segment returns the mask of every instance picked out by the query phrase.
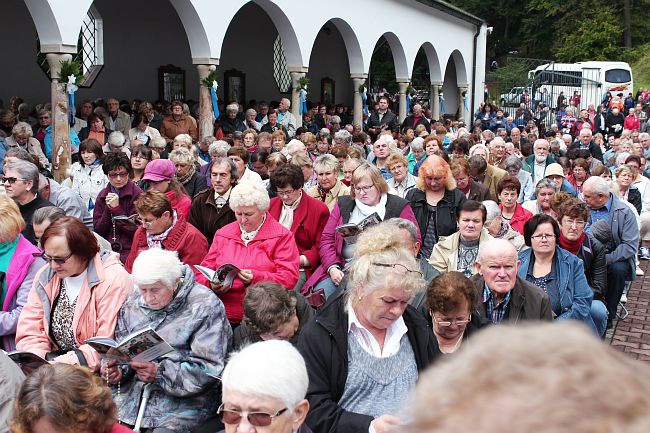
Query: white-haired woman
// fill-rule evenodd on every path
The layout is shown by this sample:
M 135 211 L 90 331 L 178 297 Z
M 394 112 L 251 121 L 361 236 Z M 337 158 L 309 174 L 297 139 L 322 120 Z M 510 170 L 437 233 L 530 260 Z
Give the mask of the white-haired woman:
M 345 293 L 341 292 L 323 307 L 315 321 L 310 321 L 301 332 L 298 346 L 305 359 L 309 376 L 308 400 L 311 407 L 306 423 L 317 433 L 374 431 L 380 433 L 391 431 L 402 422 L 397 416 L 399 408 L 416 382 L 420 371 L 426 368 L 438 354 L 438 347 L 423 317 L 407 303 L 422 289 L 424 281 L 413 252 L 401 247 L 403 234 L 397 227 L 385 226 L 362 234 L 359 238 L 354 259 L 349 274 L 348 288 Z
M 215 233 L 211 247 L 201 265 L 215 270 L 226 263 L 236 265 L 240 270 L 231 287 L 218 286 L 208 282 L 205 277 L 199 276 L 198 281 L 206 285 L 211 284 L 212 289 L 218 294 L 225 306 L 228 319 L 232 324 L 239 324 L 243 316 L 243 300 L 247 286 L 262 281 L 272 281 L 287 287 L 294 287 L 298 280 L 300 258 L 298 249 L 292 233 L 268 214 L 270 199 L 264 186 L 256 182 L 243 182 L 232 188 L 228 204 L 235 214 L 236 221 L 225 226 Z
M 44 153 L 38 140 L 33 137 L 33 132 L 32 127 L 27 123 L 23 122 L 19 122 L 13 126 L 11 135 L 7 137 L 5 141 L 8 148 L 17 147 L 27 150 L 29 154 L 37 157 L 41 165 L 46 168 L 49 167 L 50 163 Z
M 172 142 L 172 149 L 176 149 L 180 147 L 183 147 L 189 150 L 193 149 L 192 148 L 192 137 L 188 134 L 180 134 L 176 136 Z
M 131 154 L 130 149 L 126 147 L 126 139 L 123 133 L 119 131 L 112 131 L 108 136 L 106 143 L 102 149 L 104 153 L 117 152 L 123 152 L 130 158 Z
M 251 344 L 231 357 L 222 377 L 223 401 L 218 412 L 225 426 L 225 433 L 248 432 L 291 433 L 311 433 L 310 429 L 303 423 L 309 410 L 309 402 L 305 399 L 308 383 L 308 376 L 304 360 L 298 351 L 287 341 L 271 340 Z
M 551 199 L 556 192 L 558 192 L 557 186 L 554 181 L 547 178 L 542 178 L 537 184 L 535 188 L 536 199 L 526 201 L 520 206 L 529 211 L 534 215 L 544 213 L 544 214 L 555 215 L 551 207 Z
M 331 212 L 336 203 L 339 196 L 350 194 L 350 188 L 338 180 L 339 168 L 339 164 L 336 158 L 330 154 L 325 154 L 317 157 L 313 164 L 313 168 L 317 179 L 317 184 L 310 188 L 306 189 L 306 193 L 310 196 L 319 200 L 326 204 Z
M 195 166 L 195 158 L 190 151 L 185 148 L 176 148 L 170 153 L 169 158 L 174 164 L 176 169 L 175 178 L 181 183 L 189 197 L 192 198 L 199 192 L 206 188 L 207 188 L 207 182 L 204 176 L 202 176 Z
M 242 132 L 247 129 L 243 119 L 239 117 L 239 105 L 236 103 L 231 103 L 226 106 L 226 116 L 221 118 L 221 128 L 224 135 L 228 136 L 232 136 L 236 132 Z
M 135 424 L 140 397 L 145 384 L 152 383 L 156 385 L 144 412 L 142 427 L 172 431 L 189 431 L 207 419 L 217 408 L 218 397 L 214 381 L 209 375 L 219 376 L 223 370 L 229 341 L 232 334 L 231 328 L 226 319 L 223 303 L 205 287 L 195 281 L 194 274 L 189 266 L 181 263 L 175 252 L 154 248 L 140 253 L 133 264 L 132 277 L 137 290 L 132 292 L 120 310 L 114 336 L 118 341 L 131 333 L 151 327 L 173 347 L 174 351 L 150 362 L 131 361 L 125 366 L 115 366 L 116 360 L 105 361 L 102 365 L 101 372 L 111 385 L 118 385 L 114 399 L 118 407 L 118 420 L 129 425 Z

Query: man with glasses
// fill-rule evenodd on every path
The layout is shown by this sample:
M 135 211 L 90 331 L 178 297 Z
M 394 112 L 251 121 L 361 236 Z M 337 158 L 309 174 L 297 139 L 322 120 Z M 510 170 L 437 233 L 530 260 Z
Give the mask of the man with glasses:
M 605 296 L 609 316 L 608 321 L 608 329 L 612 324 L 612 319 L 616 316 L 617 310 L 626 282 L 635 279 L 636 259 L 636 254 L 639 242 L 640 233 L 635 212 L 623 202 L 612 194 L 606 180 L 598 176 L 592 176 L 583 183 L 583 192 L 584 200 L 591 210 L 589 221 L 589 226 L 603 219 L 611 228 L 611 237 L 607 249 L 606 259 L 607 267 L 607 288 Z
M 235 221 L 235 215 L 229 205 L 229 200 L 232 187 L 236 185 L 238 176 L 236 166 L 232 160 L 226 157 L 218 157 L 211 162 L 210 173 L 210 184 L 211 188 L 206 189 L 198 193 L 193 199 L 188 220 L 196 228 L 206 237 L 209 245 L 211 245 L 216 231 L 228 224 Z
M 22 232 L 23 236 L 32 243 L 36 243 L 32 219 L 34 213 L 37 209 L 48 206 L 52 206 L 52 203 L 43 198 L 38 194 L 39 182 L 39 171 L 35 164 L 20 160 L 12 160 L 5 165 L 2 181 L 6 194 L 16 202 L 25 221 L 25 227 Z
M 480 314 L 494 324 L 505 322 L 517 323 L 529 320 L 552 320 L 552 314 L 548 295 L 533 285 L 517 276 L 517 272 L 520 264 L 515 247 L 508 241 L 504 239 L 491 239 L 483 244 L 476 265 L 478 273 L 471 278 L 477 288 L 477 308 Z

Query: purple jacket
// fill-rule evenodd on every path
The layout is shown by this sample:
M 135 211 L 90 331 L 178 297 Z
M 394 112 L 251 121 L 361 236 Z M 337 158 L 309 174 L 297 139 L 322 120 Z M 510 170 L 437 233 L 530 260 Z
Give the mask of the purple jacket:
M 45 262 L 42 258 L 33 256 L 34 253 L 40 253 L 39 249 L 28 241 L 20 234 L 19 239 L 14 253 L 10 261 L 6 274 L 6 283 L 7 291 L 0 315 L 0 336 L 2 336 L 2 348 L 8 352 L 15 350 L 15 336 L 16 328 L 21 311 L 27 300 L 35 276 L 38 270 L 42 268 Z
M 112 216 L 130 216 L 137 212 L 133 204 L 142 191 L 133 181 L 129 180 L 125 186 L 120 190 L 119 199 L 119 206 L 115 209 L 111 210 L 107 207 L 105 199 L 107 195 L 111 190 L 110 184 L 99 192 L 95 204 L 93 211 L 93 224 L 95 232 L 113 244 L 113 233 Z M 120 258 L 123 264 L 129 254 L 135 232 L 137 228 L 133 228 L 117 225 L 115 226 L 115 234 L 116 242 L 121 244 Z
M 333 265 L 339 265 L 342 269 L 346 260 L 342 257 L 343 238 L 340 234 L 336 232 L 335 228 L 340 225 L 348 222 L 350 213 L 354 208 L 354 199 L 347 195 L 339 197 L 337 202 L 322 233 L 319 250 L 321 258 L 321 264 L 306 282 L 303 287 L 302 293 L 306 293 L 309 289 L 314 287 L 321 281 L 329 276 L 327 270 Z M 388 194 L 388 200 L 386 206 L 386 214 L 384 220 L 397 217 L 403 218 L 412 221 L 418 227 L 417 221 L 410 205 L 406 200 L 392 194 Z M 418 239 L 421 243 L 420 235 L 418 230 Z

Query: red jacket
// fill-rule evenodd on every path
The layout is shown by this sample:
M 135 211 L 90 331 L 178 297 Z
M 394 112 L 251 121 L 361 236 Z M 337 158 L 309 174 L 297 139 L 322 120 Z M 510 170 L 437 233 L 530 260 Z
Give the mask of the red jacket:
M 322 202 L 314 198 L 303 192 L 300 203 L 294 213 L 293 223 L 290 231 L 292 232 L 300 254 L 305 256 L 310 263 L 309 267 L 305 267 L 306 275 L 310 276 L 320 263 L 319 245 L 322 233 L 330 215 L 329 208 Z M 268 212 L 277 220 L 279 220 L 282 208 L 282 200 L 278 197 L 271 199 L 270 207 Z
M 192 201 L 186 194 L 182 194 L 179 199 L 174 191 L 168 191 L 164 194 L 169 198 L 172 208 L 176 210 L 179 216 L 182 215 L 186 219 L 190 218 L 189 217 Z
M 633 115 L 629 115 L 625 117 L 624 124 L 624 129 L 631 130 L 639 130 L 640 128 L 640 120 L 637 116 Z
M 178 213 L 178 218 L 177 222 L 170 232 L 166 239 L 162 243 L 163 250 L 177 251 L 180 260 L 191 267 L 195 274 L 199 276 L 199 272 L 191 265 L 200 264 L 207 253 L 208 249 L 207 239 L 196 228 L 186 221 L 185 217 Z M 131 274 L 134 261 L 140 252 L 148 249 L 148 247 L 145 227 L 139 227 L 134 235 L 133 241 L 129 255 L 126 260 L 125 265 L 126 270 Z
M 246 246 L 241 239 L 241 229 L 237 221 L 227 225 L 217 231 L 207 255 L 200 265 L 214 270 L 224 264 L 230 263 L 241 269 L 252 271 L 253 275 L 252 284 L 264 281 L 272 281 L 291 289 L 297 284 L 299 268 L 299 253 L 292 233 L 279 224 L 274 218 L 267 214 L 266 220 L 253 240 Z M 219 295 L 225 307 L 228 320 L 232 323 L 240 323 L 243 315 L 243 299 L 247 288 L 240 279 L 236 278 L 231 289 Z M 197 282 L 210 288 L 209 281 L 202 275 L 198 275 Z
M 531 212 L 525 209 L 517 202 L 515 211 L 510 221 L 510 226 L 519 233 L 523 235 L 523 229 L 525 224 L 533 215 Z M 503 205 L 499 204 L 499 208 L 503 209 Z

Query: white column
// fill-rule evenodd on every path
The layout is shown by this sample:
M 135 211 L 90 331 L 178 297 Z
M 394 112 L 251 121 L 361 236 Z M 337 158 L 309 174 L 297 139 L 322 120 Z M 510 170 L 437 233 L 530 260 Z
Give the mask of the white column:
M 299 84 L 299 80 L 306 75 L 306 67 L 304 70 L 298 71 L 289 69 L 291 80 L 292 91 L 291 98 L 291 111 L 296 119 L 296 127 L 302 126 L 302 117 L 300 114 Z
M 399 119 L 400 125 L 404 120 L 407 116 L 406 107 L 406 92 L 408 87 L 410 83 L 409 81 L 398 81 L 399 91 L 398 90 L 399 100 Z
M 359 91 L 359 87 L 365 83 L 367 75 L 363 74 L 364 75 L 351 75 L 352 81 L 353 81 L 354 97 L 353 101 L 354 103 L 354 107 L 353 126 L 363 126 L 363 102 L 361 94 Z
M 468 92 L 468 85 L 466 84 L 462 84 L 458 86 L 459 90 L 459 119 L 457 120 L 467 123 L 468 114 L 466 108 L 465 110 L 463 94 L 467 94 L 465 93 Z M 465 95 L 468 97 L 469 99 L 469 95 Z
M 443 82 L 431 82 L 432 96 L 432 119 L 439 121 L 441 116 L 440 109 L 440 91 L 442 87 Z
M 202 64 L 196 65 L 199 78 L 199 116 L 198 123 L 199 141 L 209 136 L 212 136 L 214 132 L 214 114 L 212 104 L 210 89 L 204 86 L 201 81 L 207 77 L 211 72 L 216 70 L 216 65 Z
M 52 172 L 53 176 L 57 182 L 61 182 L 66 178 L 69 167 L 71 163 L 70 130 L 68 115 L 70 109 L 74 110 L 74 107 L 68 107 L 68 96 L 66 92 L 65 84 L 59 84 L 60 82 L 67 83 L 67 77 L 60 77 L 61 65 L 61 61 L 72 61 L 72 55 L 63 53 L 47 53 L 46 59 L 50 68 L 51 84 L 52 118 Z

